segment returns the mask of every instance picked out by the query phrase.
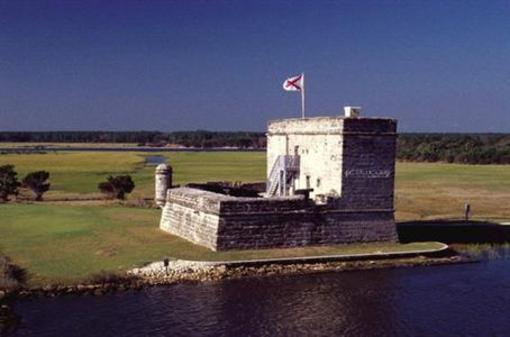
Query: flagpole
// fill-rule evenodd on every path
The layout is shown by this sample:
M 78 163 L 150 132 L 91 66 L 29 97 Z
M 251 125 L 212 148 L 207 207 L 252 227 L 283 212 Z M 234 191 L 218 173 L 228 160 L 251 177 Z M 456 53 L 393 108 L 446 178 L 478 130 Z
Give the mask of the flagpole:
M 302 74 L 302 85 L 301 96 L 302 114 L 302 119 L 306 118 L 305 117 L 305 84 L 304 71 Z

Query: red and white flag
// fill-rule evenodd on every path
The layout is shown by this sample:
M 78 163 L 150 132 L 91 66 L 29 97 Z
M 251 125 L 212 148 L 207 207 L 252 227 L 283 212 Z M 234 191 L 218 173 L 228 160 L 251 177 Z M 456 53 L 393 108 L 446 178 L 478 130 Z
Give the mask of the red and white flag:
M 283 89 L 287 91 L 298 91 L 302 92 L 304 88 L 304 74 L 301 74 L 296 76 L 286 79 L 283 84 Z

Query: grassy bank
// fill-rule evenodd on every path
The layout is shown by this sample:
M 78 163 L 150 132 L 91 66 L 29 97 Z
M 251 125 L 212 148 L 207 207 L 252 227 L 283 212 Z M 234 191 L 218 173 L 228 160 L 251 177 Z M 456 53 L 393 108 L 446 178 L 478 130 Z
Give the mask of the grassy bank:
M 158 210 L 111 207 L 84 207 L 53 205 L 33 205 L 13 204 L 0 206 L 2 217 L 0 224 L 0 249 L 16 263 L 29 271 L 29 284 L 38 285 L 49 283 L 71 283 L 81 281 L 103 270 L 120 272 L 139 265 L 167 257 L 195 260 L 222 260 L 342 254 L 396 251 L 415 249 L 437 248 L 434 243 L 420 243 L 409 245 L 379 244 L 324 247 L 227 252 L 216 253 L 160 231 L 158 227 L 159 214 Z
M 0 212 L 2 216 L 0 223 L 0 249 L 6 255 L 11 257 L 15 263 L 29 270 L 29 280 L 33 283 L 40 283 L 56 281 L 63 282 L 81 279 L 102 269 L 117 271 L 130 266 L 134 263 L 149 261 L 164 254 L 162 248 L 169 243 L 157 230 L 158 216 L 157 211 L 142 209 L 129 209 L 90 207 L 72 207 L 48 205 L 0 205 Z

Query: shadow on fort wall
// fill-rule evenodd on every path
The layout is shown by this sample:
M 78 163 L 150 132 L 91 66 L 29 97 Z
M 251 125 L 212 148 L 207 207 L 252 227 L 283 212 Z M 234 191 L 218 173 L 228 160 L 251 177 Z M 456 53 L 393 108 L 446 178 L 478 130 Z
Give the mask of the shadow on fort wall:
M 510 227 L 493 222 L 487 221 L 440 220 L 425 220 L 421 221 L 416 221 L 402 222 L 397 224 L 397 229 L 400 242 L 435 241 L 440 241 L 448 244 L 455 243 L 503 243 L 510 242 Z

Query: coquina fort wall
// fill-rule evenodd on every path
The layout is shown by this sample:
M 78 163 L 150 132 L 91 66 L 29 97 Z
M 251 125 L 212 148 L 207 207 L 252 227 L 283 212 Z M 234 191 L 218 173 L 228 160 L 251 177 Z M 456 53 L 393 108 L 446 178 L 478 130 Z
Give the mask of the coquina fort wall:
M 267 155 L 268 189 L 264 198 L 239 198 L 192 188 L 176 188 L 168 190 L 160 224 L 161 229 L 214 250 L 269 248 L 397 240 L 393 206 L 395 169 L 396 121 L 391 119 L 373 118 L 318 117 L 301 119 L 285 119 L 270 122 L 268 126 L 268 144 Z

